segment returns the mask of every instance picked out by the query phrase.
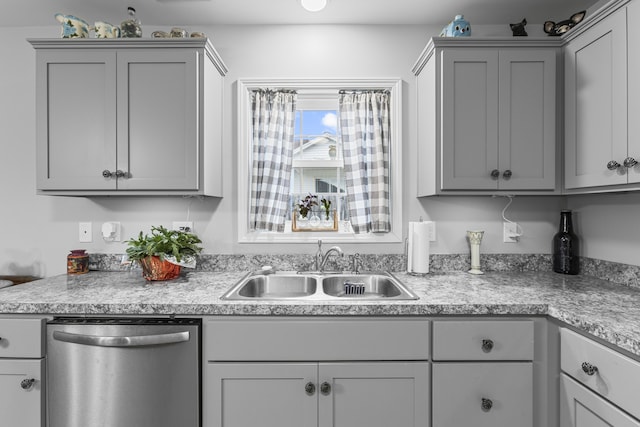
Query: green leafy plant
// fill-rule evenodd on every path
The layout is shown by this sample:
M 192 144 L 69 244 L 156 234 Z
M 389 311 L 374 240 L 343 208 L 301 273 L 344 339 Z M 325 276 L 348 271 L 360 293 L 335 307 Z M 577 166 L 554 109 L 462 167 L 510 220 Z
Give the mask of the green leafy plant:
M 150 234 L 146 235 L 140 232 L 137 238 L 133 238 L 127 241 L 128 246 L 126 252 L 130 260 L 135 261 L 139 261 L 150 256 L 157 256 L 163 261 L 166 255 L 175 257 L 176 261 L 180 262 L 184 256 L 191 256 L 196 255 L 202 251 L 202 247 L 197 245 L 203 242 L 196 235 L 191 233 L 173 230 L 169 230 L 162 226 L 152 226 Z
M 325 212 L 326 221 L 330 219 L 330 217 L 331 201 L 325 198 L 322 198 L 321 201 L 322 206 Z
M 309 193 L 305 198 L 295 205 L 303 218 L 307 218 L 308 213 L 311 211 L 312 207 L 318 205 L 317 200 L 317 195 L 312 195 L 314 194 Z

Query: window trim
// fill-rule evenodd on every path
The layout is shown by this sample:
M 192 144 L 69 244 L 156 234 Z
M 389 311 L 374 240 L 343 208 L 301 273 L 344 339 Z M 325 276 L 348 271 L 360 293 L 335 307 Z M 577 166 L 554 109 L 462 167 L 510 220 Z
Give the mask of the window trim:
M 321 239 L 342 243 L 402 243 L 402 79 L 238 79 L 237 84 L 237 146 L 238 150 L 237 201 L 238 243 L 311 243 Z M 323 96 L 323 94 L 334 96 L 337 89 L 385 89 L 390 91 L 391 99 L 391 134 L 392 148 L 390 152 L 390 171 L 391 232 L 387 233 L 371 233 L 359 234 L 328 232 L 301 232 L 269 233 L 255 232 L 249 229 L 249 193 L 251 178 L 251 116 L 251 103 L 250 98 L 251 90 L 260 89 L 285 89 L 309 92 Z

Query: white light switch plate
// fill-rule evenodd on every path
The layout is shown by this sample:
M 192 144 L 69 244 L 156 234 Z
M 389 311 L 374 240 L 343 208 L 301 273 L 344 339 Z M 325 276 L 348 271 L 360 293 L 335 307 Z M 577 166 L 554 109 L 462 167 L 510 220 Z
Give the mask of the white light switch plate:
M 92 242 L 92 223 L 90 222 L 80 222 L 79 225 L 79 242 L 88 243 Z

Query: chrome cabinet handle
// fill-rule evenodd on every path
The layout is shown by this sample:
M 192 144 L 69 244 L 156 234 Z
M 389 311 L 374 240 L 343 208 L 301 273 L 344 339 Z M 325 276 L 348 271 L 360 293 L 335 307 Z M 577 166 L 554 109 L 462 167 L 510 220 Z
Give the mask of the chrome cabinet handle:
M 102 176 L 105 178 L 127 178 L 128 174 L 125 172 L 121 170 L 117 170 L 114 172 L 110 171 L 106 169 L 102 171 Z
M 330 394 L 331 392 L 331 385 L 327 382 L 323 382 L 320 387 L 320 393 L 326 396 Z
M 587 362 L 583 362 L 581 366 L 584 373 L 585 373 L 590 376 L 594 375 L 598 370 L 597 366 L 591 365 L 591 364 Z
M 617 161 L 613 160 L 612 160 L 607 163 L 607 169 L 613 171 L 617 169 L 621 166 Z
M 483 339 L 482 342 L 482 347 L 481 347 L 483 352 L 487 353 L 491 352 L 494 346 L 494 342 L 490 339 Z
M 488 412 L 492 409 L 493 403 L 491 399 L 483 398 L 481 400 L 481 408 L 484 412 Z
M 315 384 L 313 382 L 309 382 L 305 384 L 305 393 L 310 396 L 314 395 L 316 388 Z
M 638 163 L 639 162 L 632 157 L 628 157 L 623 161 L 623 165 L 627 168 L 631 168 L 635 167 Z
M 490 174 L 493 179 L 498 179 L 500 174 L 499 170 L 497 169 L 495 169 L 491 171 L 491 174 Z
M 503 178 L 506 179 L 510 179 L 512 176 L 512 171 L 510 170 L 505 170 L 503 173 Z
M 31 378 L 27 379 L 23 379 L 20 384 L 21 388 L 25 390 L 27 390 L 31 388 L 34 384 L 36 380 L 34 378 Z
M 128 336 L 96 336 L 70 333 L 59 331 L 53 331 L 53 339 L 60 341 L 84 345 L 88 345 L 104 347 L 132 347 L 147 346 L 177 343 L 189 341 L 190 335 L 189 331 L 156 335 Z

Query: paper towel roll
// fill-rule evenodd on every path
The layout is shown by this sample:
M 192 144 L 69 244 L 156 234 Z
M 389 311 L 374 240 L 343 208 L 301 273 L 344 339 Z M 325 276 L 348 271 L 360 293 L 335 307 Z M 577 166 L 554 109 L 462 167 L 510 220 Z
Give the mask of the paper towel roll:
M 408 236 L 407 263 L 407 271 L 410 273 L 416 273 L 423 274 L 429 272 L 429 260 L 430 256 L 429 235 L 430 222 L 426 221 L 424 222 L 409 222 Z

